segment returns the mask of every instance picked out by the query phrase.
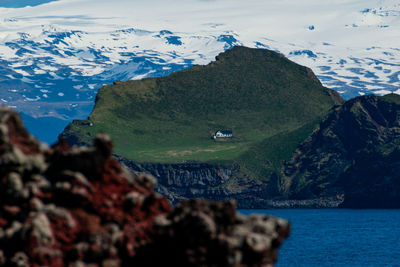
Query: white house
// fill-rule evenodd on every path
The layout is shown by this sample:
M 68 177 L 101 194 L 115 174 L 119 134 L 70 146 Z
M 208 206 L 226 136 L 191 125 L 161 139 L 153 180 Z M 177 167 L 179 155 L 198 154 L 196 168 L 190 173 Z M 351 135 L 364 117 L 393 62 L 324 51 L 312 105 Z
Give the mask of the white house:
M 233 136 L 232 131 L 230 130 L 219 130 L 215 132 L 212 138 L 214 139 L 219 138 L 232 138 Z

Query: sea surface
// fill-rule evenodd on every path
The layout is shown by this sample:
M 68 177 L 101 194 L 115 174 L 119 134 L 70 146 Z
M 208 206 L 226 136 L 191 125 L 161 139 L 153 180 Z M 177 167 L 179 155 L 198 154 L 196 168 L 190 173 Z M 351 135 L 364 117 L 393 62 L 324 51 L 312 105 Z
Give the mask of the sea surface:
M 339 209 L 290 209 L 278 210 L 239 210 L 243 214 L 259 213 L 274 215 L 289 220 L 292 226 L 291 235 L 280 248 L 277 267 L 292 266 L 400 266 L 400 210 L 361 210 Z

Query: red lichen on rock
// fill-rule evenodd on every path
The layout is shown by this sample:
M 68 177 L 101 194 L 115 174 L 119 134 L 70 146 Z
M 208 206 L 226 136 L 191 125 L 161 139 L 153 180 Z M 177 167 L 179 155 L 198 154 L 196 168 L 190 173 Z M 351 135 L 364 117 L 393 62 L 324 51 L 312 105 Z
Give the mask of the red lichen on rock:
M 279 245 L 288 234 L 290 226 L 286 221 L 270 217 L 243 217 L 237 214 L 233 202 L 219 203 L 203 201 L 184 202 L 173 210 L 166 198 L 152 191 L 156 182 L 153 176 L 145 174 L 133 176 L 125 171 L 112 156 L 112 142 L 106 134 L 99 134 L 94 141 L 94 147 L 69 147 L 63 140 L 50 148 L 36 140 L 24 129 L 18 114 L 8 109 L 0 108 L 0 266 L 122 266 L 137 265 L 155 266 L 168 264 L 176 266 L 203 266 L 207 265 L 238 266 L 252 265 L 257 266 L 265 266 L 272 265 L 276 259 L 276 251 Z

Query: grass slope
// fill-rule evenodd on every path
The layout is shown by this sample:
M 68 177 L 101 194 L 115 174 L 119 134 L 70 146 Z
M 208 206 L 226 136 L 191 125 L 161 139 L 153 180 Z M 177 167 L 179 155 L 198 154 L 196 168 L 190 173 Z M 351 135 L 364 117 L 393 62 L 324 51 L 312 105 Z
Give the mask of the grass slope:
M 89 119 L 93 126 L 76 122 L 65 129 L 67 134 L 77 136 L 80 141 L 86 142 L 99 131 L 103 131 L 111 135 L 116 147 L 115 152 L 138 162 L 149 162 L 172 163 L 188 161 L 216 162 L 220 163 L 243 162 L 258 174 L 260 165 L 268 159 L 274 165 L 278 166 L 312 130 L 315 121 L 326 113 L 334 104 L 332 93 L 320 83 L 309 69 L 294 63 L 277 53 L 262 49 L 253 49 L 242 47 L 236 47 L 219 55 L 216 61 L 204 66 L 197 66 L 160 78 L 151 78 L 138 81 L 118 82 L 112 86 L 105 86 L 98 93 L 95 107 Z M 219 129 L 231 129 L 234 135 L 234 139 L 215 142 L 210 139 L 211 134 Z
M 388 94 L 381 97 L 384 100 L 388 102 L 392 102 L 400 105 L 400 95 L 392 93 L 390 94 Z

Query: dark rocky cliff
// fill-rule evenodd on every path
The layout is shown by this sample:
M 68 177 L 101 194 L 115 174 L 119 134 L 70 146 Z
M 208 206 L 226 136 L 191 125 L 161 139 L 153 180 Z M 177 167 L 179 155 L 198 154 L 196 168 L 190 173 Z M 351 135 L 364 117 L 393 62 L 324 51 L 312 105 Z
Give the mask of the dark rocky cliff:
M 236 164 L 230 165 L 217 164 L 197 163 L 165 164 L 152 163 L 138 164 L 128 159 L 116 156 L 118 160 L 128 167 L 131 172 L 138 173 L 148 173 L 154 176 L 158 179 L 158 183 L 156 187 L 156 191 L 166 196 L 174 204 L 183 199 L 198 198 L 215 200 L 220 201 L 231 199 L 236 199 L 240 208 L 253 208 L 270 206 L 264 201 L 269 189 L 266 183 L 257 182 L 252 179 L 248 179 L 242 178 L 239 187 L 231 187 L 232 180 L 236 180 L 237 175 L 241 175 L 240 166 Z
M 225 191 L 216 189 L 232 178 L 233 175 L 239 171 L 239 166 L 225 165 L 215 165 L 203 163 L 162 164 L 152 163 L 138 164 L 128 159 L 117 156 L 118 160 L 126 165 L 132 172 L 145 173 L 149 173 L 156 177 L 158 180 L 157 190 L 167 195 L 172 202 L 175 203 L 181 199 L 195 197 L 204 197 L 215 188 L 215 194 L 219 194 L 222 199 L 228 196 Z
M 319 196 L 329 196 L 344 200 L 341 207 L 379 208 L 377 207 L 389 208 L 400 207 L 400 107 L 399 102 L 400 96 L 392 95 L 381 97 L 370 95 L 348 100 L 344 105 L 336 107 L 320 124 L 318 129 L 299 147 L 289 163 L 285 167 L 282 183 L 287 197 L 293 199 L 307 199 Z
M 181 200 L 193 198 L 199 198 L 220 201 L 232 199 L 236 200 L 239 208 L 248 208 L 252 209 L 261 208 L 324 208 L 338 207 L 342 200 L 329 196 L 325 197 L 315 196 L 310 199 L 293 200 L 284 197 L 278 188 L 278 176 L 273 173 L 268 181 L 256 181 L 242 172 L 238 164 L 229 165 L 198 163 L 166 164 L 151 163 L 139 164 L 127 159 L 116 155 L 117 159 L 127 167 L 132 173 L 147 173 L 155 176 L 158 180 L 155 190 L 164 195 L 174 204 Z

